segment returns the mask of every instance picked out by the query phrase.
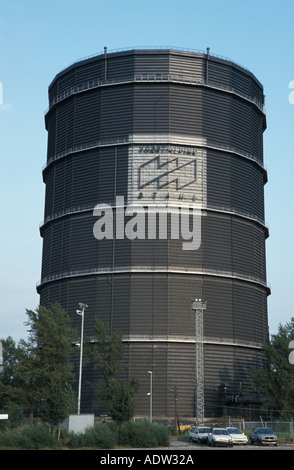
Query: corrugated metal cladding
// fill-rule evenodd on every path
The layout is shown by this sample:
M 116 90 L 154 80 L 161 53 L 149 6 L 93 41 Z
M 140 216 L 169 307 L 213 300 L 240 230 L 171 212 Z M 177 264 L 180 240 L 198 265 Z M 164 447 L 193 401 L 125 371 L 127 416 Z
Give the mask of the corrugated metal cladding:
M 112 331 L 121 330 L 126 347 L 126 362 L 130 376 L 136 376 L 142 384 L 136 398 L 136 416 L 149 416 L 149 371 L 153 371 L 153 414 L 157 417 L 174 417 L 175 395 L 168 390 L 177 390 L 179 417 L 195 417 L 196 401 L 195 315 L 191 308 L 192 298 L 207 299 L 207 309 L 204 314 L 204 335 L 205 417 L 222 415 L 224 392 L 238 394 L 240 387 L 248 394 L 251 388 L 247 367 L 261 363 L 262 344 L 268 336 L 265 243 L 268 233 L 264 218 L 264 186 L 267 176 L 263 163 L 263 133 L 266 127 L 262 86 L 252 73 L 232 62 L 202 53 L 172 50 L 132 50 L 103 54 L 74 64 L 58 74 L 49 86 L 49 107 L 45 119 L 48 136 L 47 161 L 42 173 L 46 189 L 44 219 L 40 229 L 43 240 L 42 274 L 38 289 L 41 305 L 58 300 L 69 313 L 74 327 L 80 328 L 80 319 L 75 313 L 79 301 L 88 304 L 85 320 L 85 334 L 91 338 L 96 317 L 108 323 Z M 185 234 L 175 237 L 172 223 L 174 214 L 183 206 L 201 213 L 201 244 L 194 249 L 183 249 Z M 144 231 L 134 239 L 117 237 L 118 216 L 130 201 L 144 207 Z M 167 237 L 149 237 L 147 207 L 158 201 L 172 201 L 166 228 Z M 89 384 L 98 378 L 89 364 L 84 366 L 82 394 L 82 412 L 103 412 Z M 113 211 L 114 236 L 98 240 L 93 230 L 99 217 L 93 209 L 99 203 Z M 132 219 L 132 214 L 124 214 L 125 227 Z M 118 196 L 124 205 L 121 210 Z M 158 214 L 157 230 L 161 222 Z

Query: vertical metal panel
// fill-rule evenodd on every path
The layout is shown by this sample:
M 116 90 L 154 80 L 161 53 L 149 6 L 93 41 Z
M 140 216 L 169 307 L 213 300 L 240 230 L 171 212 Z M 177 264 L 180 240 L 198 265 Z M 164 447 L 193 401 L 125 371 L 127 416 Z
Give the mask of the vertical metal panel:
M 56 154 L 56 113 L 52 113 L 49 115 L 47 115 L 45 120 L 46 128 L 48 134 L 47 145 L 47 161 L 51 158 Z
M 96 90 L 91 91 L 86 94 L 78 95 L 75 97 L 74 120 L 74 144 L 77 145 L 88 144 L 92 142 L 99 141 L 100 137 L 100 129 L 101 121 L 100 123 L 101 111 L 100 112 L 101 101 L 100 90 L 94 89 Z M 85 127 L 85 121 L 87 124 Z
M 212 59 L 208 60 L 208 82 L 211 83 L 228 87 L 231 86 L 231 67 L 228 67 L 224 62 L 213 59 L 211 60 Z
M 175 51 L 170 54 L 169 68 L 169 72 L 176 75 L 180 77 L 187 78 L 188 81 L 191 77 L 195 80 L 199 80 L 200 83 L 205 77 L 205 71 L 206 61 L 202 57 L 197 60 L 196 61 L 193 57 L 178 53 Z
M 248 96 L 252 96 L 252 92 L 251 87 L 252 80 L 249 76 L 240 73 L 240 70 L 236 70 L 232 67 L 231 74 L 231 85 L 233 89 L 237 90 L 242 93 L 243 93 Z M 263 97 L 259 94 L 258 97 L 259 99 Z
M 234 337 L 234 309 L 232 289 L 233 280 L 213 279 L 209 280 L 206 277 L 203 288 L 203 297 L 211 300 L 207 304 L 207 309 L 204 315 L 204 336 L 220 338 L 222 337 L 226 338 L 227 337 L 231 338 Z
M 188 87 L 178 86 L 171 86 L 169 100 L 170 131 L 179 134 L 195 136 L 202 136 L 202 114 L 203 110 L 202 105 L 202 90 L 200 89 L 195 90 Z
M 133 92 L 131 88 L 127 86 L 123 86 L 118 88 L 114 87 L 104 88 L 101 91 L 101 114 L 102 118 L 100 126 L 100 139 L 116 139 L 127 136 L 132 133 L 132 121 L 133 123 L 132 108 Z
M 145 53 L 143 50 L 139 53 L 135 54 L 134 59 L 134 71 L 136 75 L 145 74 L 151 75 L 154 74 L 165 74 L 169 73 L 169 65 L 170 55 L 168 52 L 164 53 L 165 52 L 158 53 L 158 51 Z
M 75 85 L 75 69 L 73 68 L 71 69 L 63 74 L 61 74 L 57 83 L 57 93 L 59 93 L 59 94 L 63 92 L 67 89 Z
M 112 55 L 107 55 L 107 79 L 112 80 L 125 79 L 133 77 L 134 66 L 135 56 L 131 53 L 126 55 L 121 55 L 117 54 L 114 58 Z
M 231 168 L 232 192 L 232 203 L 233 207 L 242 211 L 245 213 L 252 213 L 252 207 L 251 202 L 252 194 L 250 190 L 248 190 L 251 186 L 251 180 L 252 164 L 239 158 L 233 158 Z
M 69 148 L 73 145 L 74 141 L 73 127 L 74 105 L 73 100 L 70 100 L 61 102 L 58 108 L 57 112 L 57 116 L 56 129 L 57 129 L 56 136 L 56 146 L 55 151 L 57 154 Z
M 231 163 L 231 155 L 220 152 L 209 150 L 207 153 L 207 198 L 208 206 L 213 207 L 237 207 L 232 204 L 232 191 L 231 184 L 232 186 Z
M 203 242 L 204 248 L 203 261 L 203 265 L 207 270 L 212 269 L 229 272 L 232 272 L 233 260 L 232 237 L 231 218 L 223 215 L 208 215 L 203 219 Z
M 139 84 L 141 85 L 135 85 L 134 94 L 134 101 L 133 130 L 135 134 L 150 133 L 167 133 L 169 128 L 169 109 L 168 105 L 169 99 L 169 87 L 165 85 L 161 85 L 154 88 L 151 84 L 147 85 Z
M 205 89 L 203 92 L 203 135 L 210 144 L 217 143 L 218 145 L 231 146 L 231 97 L 221 92 Z
M 70 186 L 72 194 L 71 201 L 72 208 L 79 207 L 85 207 L 93 205 L 94 206 L 98 201 L 99 188 L 98 184 L 100 173 L 100 165 L 99 152 L 97 151 L 90 151 L 84 154 L 75 155 L 72 159 L 72 175 L 71 186 Z
M 92 80 L 97 79 L 103 79 L 104 77 L 104 59 L 102 58 L 99 60 L 93 61 L 89 61 L 80 66 L 77 64 L 75 72 L 75 84 L 81 83 Z

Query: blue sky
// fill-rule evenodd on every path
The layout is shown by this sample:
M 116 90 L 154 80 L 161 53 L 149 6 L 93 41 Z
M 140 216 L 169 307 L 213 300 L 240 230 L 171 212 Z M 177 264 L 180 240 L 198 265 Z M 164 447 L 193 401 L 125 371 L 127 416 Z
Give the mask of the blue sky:
M 268 301 L 270 333 L 275 333 L 279 323 L 286 324 L 294 315 L 292 295 L 293 283 L 293 257 L 292 234 L 294 229 L 292 203 L 294 196 L 293 169 L 294 104 L 289 103 L 290 83 L 294 78 L 294 34 L 293 29 L 294 1 L 250 0 L 243 1 L 231 0 L 180 0 L 124 0 L 0 0 L 0 80 L 4 94 L 0 98 L 0 146 L 1 168 L 0 202 L 1 218 L 0 243 L 1 248 L 0 269 L 0 338 L 11 336 L 17 341 L 26 336 L 25 309 L 35 309 L 39 301 L 35 285 L 40 280 L 42 240 L 39 234 L 39 225 L 43 219 L 44 189 L 41 171 L 46 159 L 47 137 L 44 124 L 44 112 L 48 105 L 47 97 L 48 85 L 59 71 L 81 58 L 101 53 L 106 45 L 109 50 L 148 46 L 166 46 L 203 50 L 210 46 L 211 53 L 227 57 L 251 70 L 264 85 L 268 127 L 264 135 L 264 154 L 269 180 L 265 188 L 266 206 L 266 220 L 269 225 L 270 237 L 267 242 L 267 276 L 273 292 Z

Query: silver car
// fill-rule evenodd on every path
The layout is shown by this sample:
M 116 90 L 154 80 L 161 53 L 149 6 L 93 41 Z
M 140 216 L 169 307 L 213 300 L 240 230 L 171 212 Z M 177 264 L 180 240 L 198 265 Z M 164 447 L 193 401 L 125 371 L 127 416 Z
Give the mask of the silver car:
M 212 430 L 211 429 L 210 427 L 201 426 L 197 426 L 192 428 L 191 429 L 189 432 L 189 437 L 192 442 L 207 442 L 208 437 L 208 433 Z
M 278 439 L 276 435 L 268 428 L 254 428 L 250 435 L 250 440 L 252 444 L 267 445 L 273 444 L 273 445 L 277 446 L 278 442 Z
M 231 427 L 227 427 L 226 430 L 228 431 L 232 438 L 233 442 L 233 444 L 247 444 L 248 440 L 247 436 L 243 433 L 237 428 Z
M 213 428 L 211 432 L 208 435 L 208 445 L 213 446 L 233 446 L 233 441 L 231 436 L 225 428 Z

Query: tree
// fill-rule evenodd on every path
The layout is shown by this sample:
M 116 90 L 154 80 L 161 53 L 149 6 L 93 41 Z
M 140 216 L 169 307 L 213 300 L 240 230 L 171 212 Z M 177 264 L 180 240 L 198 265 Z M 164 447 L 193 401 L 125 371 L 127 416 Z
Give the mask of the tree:
M 130 420 L 134 415 L 135 410 L 134 405 L 134 394 L 138 389 L 138 383 L 135 379 L 131 379 L 129 382 L 117 381 L 117 380 L 113 382 L 111 390 L 108 396 L 108 403 L 112 419 L 116 421 L 121 424 Z
M 69 318 L 59 303 L 54 303 L 48 308 L 41 306 L 34 311 L 30 310 L 26 311 L 28 318 L 26 324 L 29 328 L 28 341 L 20 340 L 17 346 L 10 337 L 2 341 L 4 362 L 0 375 L 0 404 L 6 408 L 16 404 L 21 406 L 23 410 L 29 411 L 33 420 L 33 410 L 38 409 L 43 420 L 55 426 L 66 417 L 69 411 L 68 407 L 73 395 L 70 385 L 74 381 L 73 366 L 70 361 L 70 353 L 72 341 L 76 338 L 77 334 L 71 327 Z
M 86 353 L 92 362 L 94 368 L 99 370 L 103 379 L 103 395 L 113 419 L 119 422 L 123 422 L 129 420 L 134 414 L 134 395 L 139 386 L 137 380 L 133 379 L 129 381 L 124 381 L 118 378 L 118 374 L 124 370 L 123 359 L 125 348 L 122 342 L 122 337 L 121 332 L 115 331 L 110 335 L 108 325 L 96 319 L 94 341 L 87 344 Z
M 289 362 L 289 342 L 294 339 L 294 318 L 283 326 L 279 324 L 277 334 L 271 336 L 270 340 L 264 346 L 264 354 L 265 366 L 261 369 L 254 368 L 251 372 L 257 391 L 265 394 L 266 400 L 262 408 L 265 411 L 270 412 L 273 417 L 281 417 L 285 419 L 293 417 L 294 411 L 294 365 Z
M 3 366 L 0 375 L 0 398 L 1 408 L 10 408 L 17 404 L 24 410 L 30 411 L 32 420 L 33 417 L 33 411 L 38 401 L 39 393 L 39 388 L 34 378 L 32 371 L 32 357 L 26 344 L 22 339 L 19 343 L 18 346 L 10 336 L 6 340 L 2 340 L 3 348 Z
M 73 366 L 70 361 L 70 351 L 72 342 L 76 336 L 76 331 L 71 327 L 69 317 L 59 303 L 52 303 L 49 308 L 41 306 L 35 311 L 27 310 L 28 320 L 27 324 L 30 328 L 30 344 L 29 346 L 30 356 L 32 360 L 31 371 L 26 370 L 26 376 L 32 378 L 38 384 L 41 401 L 40 410 L 41 418 L 54 426 L 63 420 L 67 415 L 67 386 L 74 381 Z
M 11 397 L 10 390 L 16 387 L 16 383 L 15 379 L 19 354 L 18 353 L 18 348 L 13 338 L 9 336 L 6 340 L 4 339 L 1 340 L 3 349 L 3 367 L 0 368 L 0 408 L 3 409 L 14 403 L 14 399 Z

